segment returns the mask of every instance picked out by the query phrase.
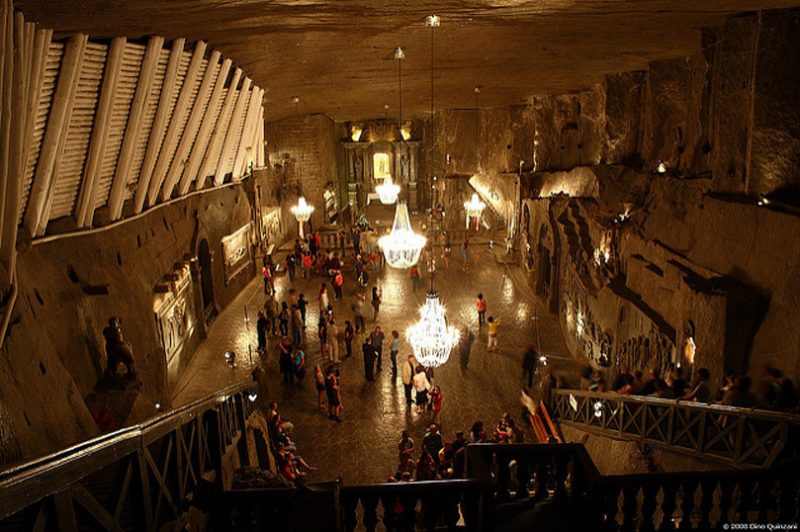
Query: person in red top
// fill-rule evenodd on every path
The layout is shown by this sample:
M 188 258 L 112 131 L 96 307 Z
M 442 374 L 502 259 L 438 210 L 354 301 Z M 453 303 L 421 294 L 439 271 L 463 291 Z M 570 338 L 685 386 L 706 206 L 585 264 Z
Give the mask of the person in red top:
M 438 425 L 440 422 L 439 418 L 442 407 L 442 393 L 438 385 L 434 386 L 430 393 L 430 397 L 432 408 L 433 415 L 432 422 Z
M 484 324 L 487 307 L 486 301 L 482 293 L 478 293 L 477 296 L 476 309 L 478 314 L 478 318 L 479 326 L 480 327 Z

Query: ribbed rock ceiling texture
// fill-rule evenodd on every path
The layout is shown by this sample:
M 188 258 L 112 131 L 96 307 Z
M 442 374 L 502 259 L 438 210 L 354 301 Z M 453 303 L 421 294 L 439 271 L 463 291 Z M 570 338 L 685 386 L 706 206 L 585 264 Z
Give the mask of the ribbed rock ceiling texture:
M 644 68 L 649 60 L 679 56 L 698 46 L 700 27 L 717 25 L 725 16 L 743 11 L 798 6 L 799 0 L 465 0 L 444 2 L 427 0 L 385 1 L 349 0 L 318 1 L 310 0 L 79 0 L 66 2 L 47 0 L 20 0 L 16 5 L 30 18 L 62 32 L 82 31 L 101 36 L 142 36 L 151 34 L 205 40 L 244 67 L 255 83 L 267 89 L 265 100 L 268 120 L 299 114 L 322 112 L 338 120 L 398 115 L 397 67 L 392 52 L 398 44 L 407 49 L 403 67 L 405 115 L 422 115 L 430 106 L 430 32 L 423 20 L 434 12 L 443 20 L 437 32 L 437 106 L 444 108 L 474 107 L 474 86 L 480 86 L 479 106 L 484 107 L 521 103 L 533 94 L 573 91 L 588 87 L 606 73 Z

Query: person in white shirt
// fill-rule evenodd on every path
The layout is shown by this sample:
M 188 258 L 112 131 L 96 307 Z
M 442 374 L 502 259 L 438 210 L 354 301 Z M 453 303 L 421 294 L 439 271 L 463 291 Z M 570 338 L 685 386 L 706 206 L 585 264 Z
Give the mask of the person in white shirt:
M 428 390 L 430 390 L 431 386 L 423 367 L 421 366 L 417 366 L 415 374 L 413 378 L 413 385 L 416 392 L 416 404 L 420 413 L 424 413 L 428 402 Z

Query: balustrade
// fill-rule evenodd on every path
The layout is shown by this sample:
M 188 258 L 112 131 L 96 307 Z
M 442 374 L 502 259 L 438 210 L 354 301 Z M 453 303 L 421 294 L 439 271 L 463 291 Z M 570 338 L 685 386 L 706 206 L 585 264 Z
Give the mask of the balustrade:
M 797 441 L 800 434 L 800 417 L 767 411 L 636 396 L 559 389 L 552 392 L 551 411 L 561 424 L 622 438 L 638 440 L 677 452 L 687 453 L 740 467 L 769 467 L 781 460 L 797 459 Z

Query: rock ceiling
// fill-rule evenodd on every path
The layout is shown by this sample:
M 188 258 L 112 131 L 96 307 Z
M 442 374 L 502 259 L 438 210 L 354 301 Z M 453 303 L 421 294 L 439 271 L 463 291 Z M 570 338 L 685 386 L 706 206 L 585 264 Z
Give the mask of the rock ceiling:
M 598 81 L 604 73 L 644 68 L 648 61 L 687 53 L 699 45 L 699 27 L 718 25 L 726 15 L 747 10 L 800 6 L 800 0 L 465 0 L 443 2 L 430 0 L 71 0 L 17 0 L 16 5 L 30 18 L 62 32 L 85 31 L 94 37 L 159 35 L 205 40 L 241 65 L 266 92 L 267 120 L 298 114 L 322 112 L 338 120 L 390 116 L 397 116 L 398 98 L 397 67 L 392 50 L 399 44 L 407 50 L 403 68 L 404 115 L 423 115 L 430 106 L 430 32 L 423 20 L 434 12 L 442 18 L 441 27 L 437 29 L 437 105 L 441 108 L 470 108 L 476 106 L 474 86 L 481 86 L 478 104 L 481 108 L 521 103 L 534 94 L 580 90 Z

